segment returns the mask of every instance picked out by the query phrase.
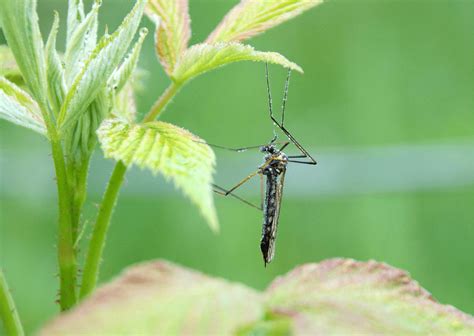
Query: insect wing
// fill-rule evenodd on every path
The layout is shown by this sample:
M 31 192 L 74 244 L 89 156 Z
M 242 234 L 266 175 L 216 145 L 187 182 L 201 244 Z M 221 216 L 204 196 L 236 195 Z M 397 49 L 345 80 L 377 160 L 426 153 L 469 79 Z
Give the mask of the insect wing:
M 277 183 L 276 194 L 276 200 L 275 198 L 276 206 L 275 211 L 273 214 L 271 222 L 267 224 L 271 228 L 268 230 L 264 230 L 264 235 L 263 233 L 261 244 L 265 265 L 271 262 L 274 256 L 275 252 L 275 246 L 277 234 L 281 204 L 282 200 L 283 192 L 286 169 L 284 169 L 280 175 Z M 263 241 L 266 244 L 262 244 Z M 265 249 L 262 247 L 265 246 Z

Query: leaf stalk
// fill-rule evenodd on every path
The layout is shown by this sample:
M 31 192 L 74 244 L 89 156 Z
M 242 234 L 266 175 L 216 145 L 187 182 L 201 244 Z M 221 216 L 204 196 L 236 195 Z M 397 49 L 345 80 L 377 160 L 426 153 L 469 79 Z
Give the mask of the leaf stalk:
M 24 331 L 12 296 L 10 292 L 5 278 L 2 270 L 0 268 L 0 314 L 6 334 L 9 335 L 21 336 L 24 335 Z
M 80 293 L 80 299 L 87 297 L 96 287 L 99 274 L 99 270 L 108 230 L 111 220 L 112 215 L 127 169 L 127 168 L 120 160 L 115 166 L 112 174 L 109 180 L 107 188 L 99 208 L 99 212 L 95 223 L 85 262 Z M 158 99 L 144 118 L 142 122 L 149 122 L 155 120 L 179 90 L 181 85 L 172 82 Z
M 159 115 L 164 109 L 169 102 L 178 92 L 182 85 L 174 82 L 168 86 L 168 87 L 152 107 L 148 113 L 144 118 L 142 122 L 149 122 L 157 119 Z

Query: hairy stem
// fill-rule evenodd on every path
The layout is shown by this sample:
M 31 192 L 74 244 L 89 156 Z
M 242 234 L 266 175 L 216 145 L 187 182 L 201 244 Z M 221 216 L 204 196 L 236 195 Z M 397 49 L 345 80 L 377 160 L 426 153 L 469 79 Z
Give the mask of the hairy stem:
M 180 84 L 172 83 L 164 92 L 151 108 L 148 114 L 144 117 L 143 122 L 149 122 L 155 120 L 164 109 L 169 102 L 176 94 L 179 90 L 181 86 Z
M 59 267 L 60 289 L 60 298 L 59 300 L 61 312 L 67 310 L 74 306 L 76 302 L 76 274 L 77 268 L 76 257 L 74 248 L 73 229 L 72 206 L 71 190 L 68 184 L 68 178 L 65 159 L 60 137 L 54 124 L 50 117 L 52 113 L 47 103 L 43 98 L 39 103 L 46 126 L 50 140 L 54 165 L 55 169 L 58 198 L 59 219 L 58 220 L 58 234 L 57 255 Z
M 60 287 L 60 307 L 62 311 L 69 309 L 76 303 L 76 293 L 75 289 L 76 281 L 76 272 L 77 268 L 76 259 L 74 248 L 72 215 L 71 214 L 71 194 L 68 182 L 68 178 L 63 150 L 58 132 L 50 117 L 51 112 L 45 100 L 39 102 L 41 110 L 47 129 L 51 144 L 52 154 L 55 169 L 58 198 L 59 219 L 58 220 L 58 235 L 57 254 L 59 267 Z
M 58 242 L 58 259 L 60 275 L 60 304 L 61 310 L 66 310 L 72 307 L 76 301 L 75 285 L 76 277 L 76 260 L 74 248 L 73 232 L 72 223 L 71 198 L 66 171 L 66 167 L 61 143 L 54 137 L 51 141 L 53 161 L 55 166 L 58 195 L 59 219 Z
M 83 275 L 80 296 L 82 298 L 92 292 L 96 285 L 99 272 L 99 268 L 108 229 L 113 210 L 126 172 L 126 167 L 123 163 L 118 162 L 115 167 L 109 182 L 101 204 L 90 242 Z
M 14 301 L 8 288 L 7 283 L 2 270 L 0 268 L 0 313 L 6 335 L 10 335 L 17 336 L 24 335 L 23 329 Z
M 108 229 L 110 225 L 111 218 L 127 168 L 122 162 L 117 162 L 114 169 L 101 203 L 89 245 L 84 267 L 80 297 L 82 299 L 91 293 L 96 286 L 99 274 L 99 269 Z M 170 101 L 176 94 L 179 90 L 180 86 L 172 83 L 164 92 L 156 102 L 143 120 L 143 122 L 153 121 L 165 108 Z
M 78 164 L 78 163 L 68 163 L 68 169 L 70 173 L 70 182 L 69 182 L 72 195 L 71 199 L 72 225 L 73 242 L 76 244 L 78 236 L 80 229 L 80 223 L 82 210 L 84 202 L 86 197 L 87 191 L 87 182 L 89 167 L 90 159 L 90 155 L 88 157 Z

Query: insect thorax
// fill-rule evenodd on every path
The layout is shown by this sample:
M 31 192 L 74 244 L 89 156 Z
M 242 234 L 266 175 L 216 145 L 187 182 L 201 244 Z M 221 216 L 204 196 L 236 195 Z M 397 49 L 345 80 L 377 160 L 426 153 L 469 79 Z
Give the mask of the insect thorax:
M 261 169 L 261 173 L 267 176 L 274 175 L 278 176 L 285 170 L 288 163 L 288 158 L 286 154 L 282 152 L 277 149 L 272 145 L 270 146 L 266 146 L 266 154 L 264 158 L 265 162 L 271 161 L 265 166 L 265 164 Z

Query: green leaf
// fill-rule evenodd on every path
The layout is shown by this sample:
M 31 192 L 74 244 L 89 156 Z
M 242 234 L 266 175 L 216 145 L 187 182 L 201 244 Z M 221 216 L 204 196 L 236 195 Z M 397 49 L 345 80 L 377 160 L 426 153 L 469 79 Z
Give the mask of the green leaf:
M 67 37 L 66 41 L 68 44 L 71 40 L 74 32 L 79 24 L 83 21 L 84 17 L 84 6 L 82 0 L 69 0 L 68 3 L 67 29 Z M 66 48 L 67 50 L 67 45 Z
M 208 43 L 237 41 L 241 41 L 250 38 L 294 17 L 315 6 L 321 4 L 324 0 L 264 0 L 260 1 L 250 0 L 243 0 L 232 9 L 210 35 L 206 41 Z
M 61 109 L 60 115 L 58 119 L 62 132 L 68 130 L 81 116 L 86 111 L 88 107 L 106 85 L 109 78 L 117 66 L 119 65 L 130 46 L 141 19 L 146 0 L 138 0 L 131 12 L 129 13 L 120 26 L 112 35 L 103 37 L 90 56 L 82 70 L 76 78 L 68 93 Z
M 5 45 L 0 45 L 0 75 L 6 78 L 10 81 L 20 86 L 24 86 L 24 81 L 21 73 L 16 62 L 13 54 L 10 49 Z
M 109 97 L 105 88 L 101 90 L 101 91 L 87 109 L 80 117 L 66 134 L 65 137 L 65 146 L 67 155 L 69 160 L 78 164 L 89 158 L 93 151 L 97 142 L 96 130 L 98 129 L 101 123 L 107 115 L 109 111 L 110 105 Z
M 0 77 L 0 118 L 4 119 L 21 126 L 29 128 L 41 134 L 46 135 L 46 128 L 39 108 L 36 102 L 32 99 L 30 95 L 3 77 Z
M 15 57 L 17 63 L 34 98 L 38 101 L 46 105 L 47 90 L 46 69 L 42 38 L 38 23 L 38 17 L 36 11 L 36 0 L 16 0 L 14 1 L 2 1 L 0 13 L 0 24 L 8 44 Z
M 178 335 L 183 334 L 196 335 L 229 335 L 241 325 L 249 323 L 263 315 L 259 296 L 256 291 L 242 285 L 219 279 L 214 279 L 192 270 L 180 267 L 164 261 L 142 263 L 125 271 L 123 275 L 108 285 L 101 288 L 69 314 L 64 314 L 54 321 L 42 331 L 41 335 L 68 335 L 73 334 L 94 335 Z
M 203 44 L 197 44 L 188 49 L 178 63 L 173 73 L 172 77 L 175 82 L 183 83 L 198 75 L 216 68 L 227 64 L 239 61 L 258 61 L 279 64 L 285 67 L 301 72 L 303 72 L 301 68 L 296 64 L 291 62 L 281 55 L 275 52 L 263 52 L 257 51 L 251 46 L 233 42 L 231 43 Z
M 93 295 L 71 311 L 58 317 L 42 331 L 43 335 L 98 334 L 152 334 L 167 335 L 186 334 L 209 335 L 443 335 L 474 335 L 474 317 L 463 313 L 453 307 L 439 304 L 405 272 L 382 263 L 372 262 L 359 262 L 348 259 L 331 259 L 317 264 L 306 264 L 277 279 L 262 294 L 238 284 L 205 276 L 200 273 L 162 261 L 144 263 L 130 269 L 113 282 L 98 289 Z
M 132 83 L 128 82 L 116 95 L 114 90 L 113 92 L 114 94 L 112 99 L 113 103 L 113 109 L 111 113 L 114 117 L 120 119 L 129 123 L 134 123 L 136 120 L 137 110 L 134 92 L 134 86 Z
M 120 67 L 115 70 L 109 80 L 108 83 L 109 88 L 118 92 L 123 88 L 137 67 L 138 62 L 141 49 L 144 40 L 149 31 L 145 28 L 142 28 L 140 31 L 138 40 Z
M 47 70 L 48 88 L 48 98 L 53 111 L 55 115 L 59 114 L 60 108 L 64 99 L 66 88 L 63 65 L 59 56 L 56 50 L 56 39 L 59 26 L 59 16 L 57 12 L 55 12 L 54 21 L 45 48 Z
M 147 15 L 156 25 L 155 39 L 156 51 L 160 61 L 168 75 L 171 75 L 177 62 L 186 49 L 191 35 L 190 20 L 188 10 L 188 0 L 150 0 L 147 5 L 145 11 Z
M 445 306 L 436 302 L 433 297 L 405 272 L 385 264 L 372 261 L 360 262 L 348 259 L 331 259 L 318 264 L 310 264 L 298 267 L 283 277 L 276 279 L 265 292 L 265 304 L 267 312 L 275 316 L 292 317 L 294 334 L 330 334 L 339 335 L 343 334 L 368 335 L 437 335 L 474 334 L 474 318 L 457 310 L 451 306 Z
M 70 38 L 67 42 L 67 45 L 65 53 L 65 75 L 68 85 L 72 84 L 77 75 L 81 72 L 89 56 L 96 46 L 98 23 L 98 14 L 101 4 L 101 0 L 96 0 L 93 5 L 92 10 L 87 15 L 74 29 Z
M 200 139 L 186 130 L 170 124 L 156 121 L 143 124 L 129 124 L 121 120 L 110 119 L 105 120 L 98 131 L 99 141 L 106 157 L 121 161 L 127 166 L 134 164 L 142 168 L 146 168 L 155 173 L 160 173 L 167 178 L 171 178 L 177 187 L 181 189 L 199 208 L 202 214 L 213 230 L 218 230 L 218 224 L 213 202 L 212 178 L 215 162 L 214 152 Z

